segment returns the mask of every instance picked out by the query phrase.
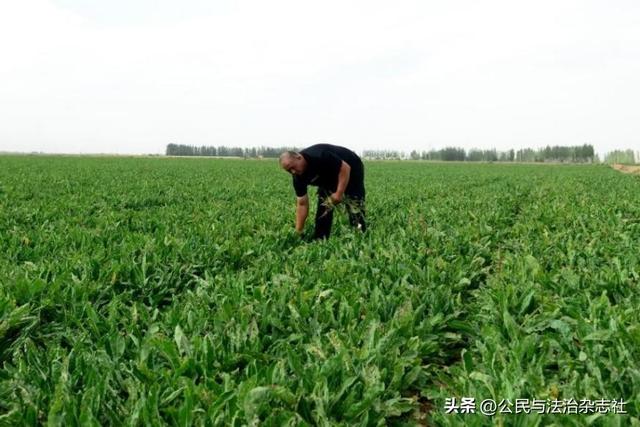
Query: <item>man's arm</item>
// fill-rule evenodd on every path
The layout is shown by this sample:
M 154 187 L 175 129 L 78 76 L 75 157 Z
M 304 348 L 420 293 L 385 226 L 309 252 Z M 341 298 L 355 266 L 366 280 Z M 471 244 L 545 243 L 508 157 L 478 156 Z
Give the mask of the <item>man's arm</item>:
M 342 162 L 338 176 L 338 182 L 336 191 L 332 195 L 331 193 L 331 198 L 334 203 L 339 203 L 343 200 L 344 193 L 348 184 L 350 176 L 350 167 L 344 160 Z
M 296 216 L 296 230 L 300 235 L 304 229 L 304 225 L 308 215 L 309 207 L 309 199 L 306 193 L 303 197 L 297 197 Z

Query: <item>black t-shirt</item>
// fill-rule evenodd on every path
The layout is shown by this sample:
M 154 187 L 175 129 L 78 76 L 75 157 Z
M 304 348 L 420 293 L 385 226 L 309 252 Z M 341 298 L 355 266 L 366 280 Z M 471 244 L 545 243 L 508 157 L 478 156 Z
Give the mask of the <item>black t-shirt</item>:
M 304 174 L 293 177 L 293 185 L 297 196 L 301 197 L 307 194 L 307 189 L 308 185 L 317 186 L 332 191 L 337 190 L 338 177 L 342 162 L 345 161 L 351 168 L 360 170 L 362 166 L 360 158 L 350 150 L 343 147 L 327 144 L 316 144 L 300 151 L 300 154 L 307 160 L 307 168 Z

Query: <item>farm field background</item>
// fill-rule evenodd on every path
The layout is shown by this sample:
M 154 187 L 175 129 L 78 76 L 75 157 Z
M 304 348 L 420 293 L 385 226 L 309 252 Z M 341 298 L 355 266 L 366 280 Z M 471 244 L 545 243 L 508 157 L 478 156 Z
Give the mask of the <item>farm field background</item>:
M 165 158 L 0 156 L 0 425 L 111 425 L 385 425 L 421 424 L 452 425 L 640 425 L 640 178 L 600 166 L 365 162 L 368 232 L 360 235 L 348 226 L 345 215 L 336 215 L 332 237 L 326 242 L 304 243 L 293 233 L 295 200 L 289 176 L 278 168 L 277 161 Z M 444 414 L 445 399 L 466 397 L 482 399 L 624 399 L 628 414 L 544 414 L 517 415 Z M 313 226 L 314 200 L 307 227 Z

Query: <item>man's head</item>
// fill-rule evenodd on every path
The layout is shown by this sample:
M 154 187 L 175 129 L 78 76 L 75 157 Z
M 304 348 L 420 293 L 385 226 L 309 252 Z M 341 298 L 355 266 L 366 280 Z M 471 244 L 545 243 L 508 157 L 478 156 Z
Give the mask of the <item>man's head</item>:
M 280 166 L 286 171 L 293 175 L 297 176 L 301 175 L 305 172 L 307 165 L 306 159 L 299 153 L 292 151 L 286 151 L 280 155 Z

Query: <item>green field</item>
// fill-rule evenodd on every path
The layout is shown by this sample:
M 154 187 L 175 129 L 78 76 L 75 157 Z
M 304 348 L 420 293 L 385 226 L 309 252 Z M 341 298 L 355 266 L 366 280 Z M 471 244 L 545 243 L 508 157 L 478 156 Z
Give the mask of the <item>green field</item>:
M 289 176 L 278 168 L 277 161 L 161 158 L 0 156 L 0 425 L 328 425 L 585 425 L 640 426 L 640 178 L 599 166 L 366 162 L 368 233 L 353 232 L 344 213 L 336 215 L 331 239 L 308 244 L 294 235 L 295 199 Z M 488 399 L 625 400 L 627 414 L 602 413 L 564 414 L 445 414 L 446 398 Z

